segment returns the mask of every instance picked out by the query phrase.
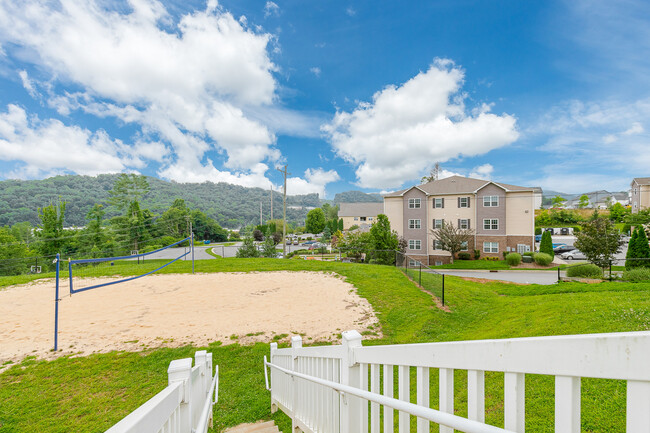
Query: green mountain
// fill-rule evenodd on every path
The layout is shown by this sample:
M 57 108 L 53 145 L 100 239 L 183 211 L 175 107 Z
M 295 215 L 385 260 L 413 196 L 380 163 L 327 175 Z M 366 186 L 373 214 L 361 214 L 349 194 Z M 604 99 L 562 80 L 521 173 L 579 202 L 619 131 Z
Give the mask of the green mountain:
M 94 177 L 77 175 L 59 176 L 41 180 L 10 180 L 0 181 L 0 225 L 12 225 L 19 222 L 28 221 L 34 225 L 39 224 L 38 209 L 60 199 L 67 202 L 65 220 L 65 226 L 86 226 L 85 216 L 95 203 L 104 204 L 107 218 L 118 215 L 117 209 L 107 204 L 110 191 L 118 174 L 107 174 Z M 154 214 L 160 214 L 170 207 L 176 198 L 183 198 L 190 208 L 200 209 L 224 227 L 235 228 L 260 221 L 260 202 L 264 221 L 270 218 L 271 198 L 270 191 L 260 188 L 250 188 L 224 183 L 182 183 L 170 182 L 147 176 L 152 191 L 143 199 L 142 207 L 150 209 Z M 317 194 L 287 196 L 287 221 L 303 224 L 309 209 L 320 206 L 321 202 Z M 273 195 L 274 218 L 282 218 L 282 194 L 276 191 Z
M 345 203 L 372 202 L 383 202 L 383 198 L 380 194 L 372 193 L 368 194 L 360 191 L 346 191 L 348 192 L 337 193 L 333 201 L 334 204 Z

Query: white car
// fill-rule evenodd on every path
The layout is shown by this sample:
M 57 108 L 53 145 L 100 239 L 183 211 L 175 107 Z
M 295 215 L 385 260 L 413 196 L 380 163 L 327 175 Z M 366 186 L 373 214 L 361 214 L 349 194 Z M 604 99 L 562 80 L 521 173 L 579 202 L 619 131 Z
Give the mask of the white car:
M 582 252 L 576 249 L 561 254 L 560 257 L 565 260 L 585 260 L 588 258 Z

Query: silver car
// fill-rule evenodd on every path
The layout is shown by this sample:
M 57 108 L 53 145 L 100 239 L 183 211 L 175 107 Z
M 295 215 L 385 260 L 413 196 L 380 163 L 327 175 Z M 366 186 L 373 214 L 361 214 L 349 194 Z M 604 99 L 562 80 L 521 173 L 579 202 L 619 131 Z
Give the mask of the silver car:
M 588 258 L 582 252 L 577 249 L 573 249 L 575 250 L 570 251 L 560 254 L 560 257 L 565 260 L 585 260 Z

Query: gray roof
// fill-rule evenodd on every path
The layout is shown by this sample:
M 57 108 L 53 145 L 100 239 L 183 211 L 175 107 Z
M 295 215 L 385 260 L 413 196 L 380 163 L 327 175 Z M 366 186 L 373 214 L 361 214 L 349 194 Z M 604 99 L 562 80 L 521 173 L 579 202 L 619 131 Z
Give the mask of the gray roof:
M 466 194 L 473 193 L 485 186 L 491 183 L 501 187 L 507 191 L 533 191 L 534 188 L 517 186 L 498 182 L 470 178 L 459 176 L 453 176 L 446 178 L 415 186 L 424 192 L 428 195 L 449 194 Z M 385 195 L 384 197 L 397 197 L 402 195 L 411 188 L 410 188 Z
M 650 185 L 650 177 L 642 177 L 638 178 L 634 178 L 633 181 L 636 181 L 637 184 L 642 185 Z
M 340 208 L 338 213 L 338 217 L 370 216 L 374 217 L 384 212 L 384 207 L 383 203 L 377 203 L 367 202 L 365 203 L 340 203 Z

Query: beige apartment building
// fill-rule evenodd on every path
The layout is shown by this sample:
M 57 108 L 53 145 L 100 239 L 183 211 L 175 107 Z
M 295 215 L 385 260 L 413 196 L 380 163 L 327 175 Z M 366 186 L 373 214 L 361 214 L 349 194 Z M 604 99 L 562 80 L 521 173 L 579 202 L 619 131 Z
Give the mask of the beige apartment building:
M 531 188 L 458 176 L 454 176 L 413 187 L 384 196 L 384 213 L 388 216 L 392 228 L 405 238 L 408 244 L 406 253 L 414 259 L 429 265 L 450 263 L 450 252 L 441 250 L 431 231 L 450 221 L 456 226 L 474 230 L 474 238 L 463 249 L 473 255 L 475 249 L 480 250 L 481 256 L 502 257 L 504 252 L 517 252 L 522 253 L 534 250 L 534 228 L 535 190 Z
M 371 226 L 375 222 L 377 215 L 383 213 L 384 204 L 371 202 L 367 203 L 340 203 L 340 208 L 337 216 L 343 220 L 343 229 L 348 231 L 351 226 L 357 225 L 362 228 Z
M 631 212 L 633 213 L 637 213 L 641 210 L 650 208 L 650 177 L 645 177 L 641 178 L 634 178 L 631 184 L 630 196 Z

